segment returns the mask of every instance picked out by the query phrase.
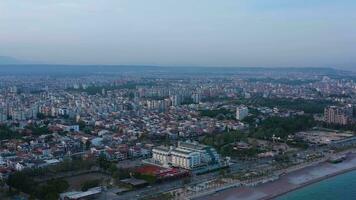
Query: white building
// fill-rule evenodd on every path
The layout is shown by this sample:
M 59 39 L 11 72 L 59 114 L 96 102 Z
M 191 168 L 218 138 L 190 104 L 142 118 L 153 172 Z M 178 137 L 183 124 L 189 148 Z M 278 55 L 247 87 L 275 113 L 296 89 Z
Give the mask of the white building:
M 192 94 L 192 99 L 194 103 L 200 103 L 201 101 L 201 94 L 197 93 L 193 93 L 195 94 Z
M 182 149 L 181 148 L 177 148 L 171 151 L 171 162 L 172 166 L 180 167 L 183 168 L 188 169 L 192 169 L 201 165 L 202 164 L 201 159 L 200 153 L 199 152 Z
M 168 166 L 171 162 L 171 149 L 161 146 L 159 147 L 155 147 L 157 148 L 152 149 L 152 156 L 153 160 L 159 164 L 163 165 L 164 166 Z
M 170 97 L 172 104 L 172 106 L 177 106 L 181 104 L 182 102 L 182 97 L 179 95 L 174 95 Z
M 243 120 L 247 115 L 248 117 L 248 108 L 245 106 L 239 106 L 241 107 L 237 107 L 236 112 L 236 119 L 239 120 Z
M 17 171 L 21 171 L 26 168 L 26 166 L 20 163 L 17 163 L 15 164 L 15 168 Z
M 70 115 L 69 114 L 69 110 L 66 108 L 59 108 L 58 110 L 58 114 L 62 116 Z
M 168 148 L 163 146 L 157 147 L 152 150 L 152 158 L 155 164 L 159 164 L 165 166 L 170 166 L 179 167 L 187 169 L 193 169 L 200 166 L 205 166 L 214 163 L 218 163 L 220 160 L 219 156 L 215 149 L 211 147 L 205 145 L 199 144 L 196 142 L 191 142 L 178 142 L 177 147 L 172 147 Z

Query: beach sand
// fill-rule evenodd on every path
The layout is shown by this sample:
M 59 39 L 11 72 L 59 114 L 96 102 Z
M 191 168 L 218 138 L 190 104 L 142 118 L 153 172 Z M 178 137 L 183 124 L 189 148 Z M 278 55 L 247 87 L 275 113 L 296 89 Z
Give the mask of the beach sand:
M 340 163 L 334 164 L 326 162 L 321 163 L 314 166 L 307 167 L 287 174 L 281 177 L 275 181 L 259 185 L 255 187 L 240 187 L 227 190 L 199 199 L 214 200 L 255 200 L 259 199 L 263 200 L 272 199 L 289 192 L 300 188 L 305 186 L 349 171 L 356 170 L 356 154 L 349 154 L 347 159 Z

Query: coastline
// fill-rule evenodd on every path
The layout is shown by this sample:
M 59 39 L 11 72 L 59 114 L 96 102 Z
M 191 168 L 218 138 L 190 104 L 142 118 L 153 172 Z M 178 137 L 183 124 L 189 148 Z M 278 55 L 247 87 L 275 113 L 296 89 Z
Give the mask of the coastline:
M 286 194 L 324 180 L 346 173 L 356 170 L 356 153 L 347 153 L 347 159 L 341 163 L 333 164 L 326 161 L 322 162 L 293 171 L 282 176 L 278 179 L 274 181 L 262 184 L 255 186 L 247 187 L 249 186 L 243 186 L 222 191 L 209 196 L 205 196 L 205 198 L 199 198 L 197 199 L 220 200 L 257 200 L 255 199 L 264 200 L 268 200 L 275 199 L 282 196 Z
M 267 197 L 260 199 L 263 200 L 270 200 L 275 199 L 277 198 L 285 195 L 292 192 L 314 184 L 333 177 L 344 174 L 350 172 L 355 171 L 356 169 L 356 165 L 355 167 L 348 169 L 342 170 L 342 171 L 327 175 L 323 177 L 318 178 L 310 181 L 303 184 L 299 185 L 296 187 L 287 191 L 275 195 L 271 195 Z

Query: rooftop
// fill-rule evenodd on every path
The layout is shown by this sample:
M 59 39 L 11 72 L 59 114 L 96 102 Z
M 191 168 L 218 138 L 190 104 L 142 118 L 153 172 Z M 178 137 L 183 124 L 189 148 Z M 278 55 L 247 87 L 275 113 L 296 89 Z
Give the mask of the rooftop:
M 133 178 L 131 178 L 120 180 L 120 182 L 128 184 L 135 186 L 143 185 L 147 183 L 146 181 L 141 179 L 137 179 L 132 177 Z

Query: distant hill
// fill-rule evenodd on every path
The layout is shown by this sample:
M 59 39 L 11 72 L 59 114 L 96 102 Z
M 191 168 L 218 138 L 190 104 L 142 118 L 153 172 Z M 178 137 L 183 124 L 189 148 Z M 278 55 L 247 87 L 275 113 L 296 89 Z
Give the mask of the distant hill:
M 79 75 L 90 74 L 113 75 L 128 74 L 155 75 L 160 76 L 161 74 L 174 76 L 179 74 L 182 75 L 228 75 L 234 74 L 243 76 L 254 77 L 256 78 L 260 76 L 263 77 L 267 74 L 272 74 L 282 76 L 288 76 L 289 73 L 303 73 L 332 76 L 354 76 L 354 74 L 347 71 L 339 70 L 331 68 L 266 68 L 260 67 L 256 68 L 242 67 L 189 67 L 185 66 L 177 67 L 152 66 L 118 65 L 67 65 L 35 64 L 23 64 L 23 62 L 13 59 L 8 59 L 2 59 L 3 63 L 5 61 L 10 64 L 0 64 L 0 74 L 20 74 L 33 75 L 37 74 L 56 75 Z
M 16 58 L 7 56 L 0 56 L 0 65 L 9 64 L 22 64 L 23 62 Z

